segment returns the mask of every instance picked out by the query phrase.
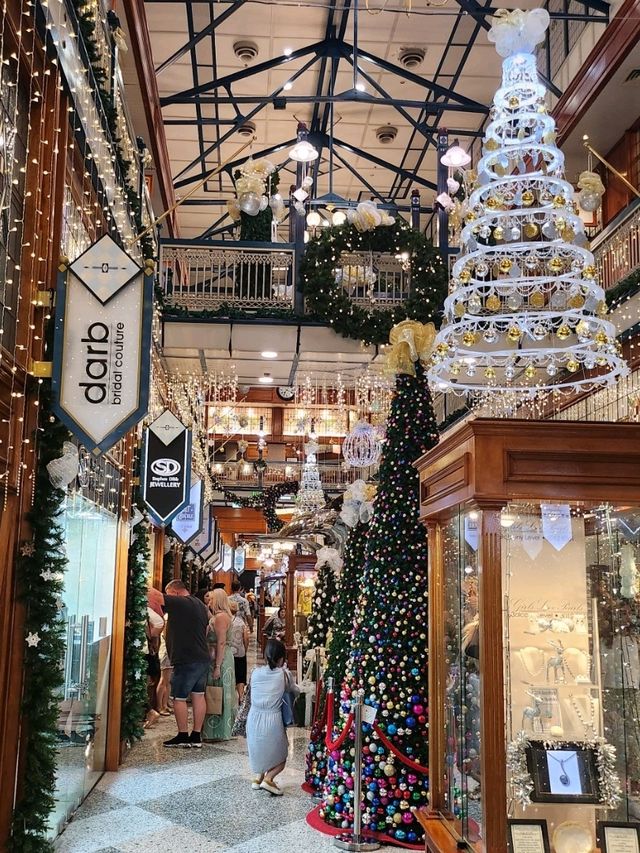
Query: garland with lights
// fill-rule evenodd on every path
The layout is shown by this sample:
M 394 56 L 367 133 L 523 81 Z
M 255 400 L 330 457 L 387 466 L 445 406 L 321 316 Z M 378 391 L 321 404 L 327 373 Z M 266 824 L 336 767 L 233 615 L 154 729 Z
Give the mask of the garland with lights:
M 222 492 L 226 501 L 236 504 L 243 508 L 249 508 L 260 509 L 264 514 L 269 532 L 276 532 L 283 526 L 283 522 L 279 519 L 276 513 L 276 506 L 279 499 L 288 494 L 297 494 L 299 486 L 298 481 L 286 481 L 267 488 L 262 491 L 247 497 L 239 496 L 229 490 L 216 478 L 212 477 L 213 489 Z
M 387 342 L 391 328 L 401 320 L 408 318 L 439 324 L 448 287 L 447 272 L 439 253 L 421 233 L 413 229 L 403 220 L 397 220 L 393 225 L 379 226 L 373 230 L 361 232 L 349 224 L 323 229 L 321 233 L 309 241 L 300 268 L 300 278 L 309 311 L 329 322 L 336 331 L 345 337 L 360 340 L 367 344 L 382 344 Z M 368 309 L 354 304 L 342 285 L 335 280 L 335 269 L 342 253 L 367 253 L 408 254 L 410 290 L 404 303 L 392 308 L 378 308 Z
M 640 289 L 640 269 L 636 269 L 629 275 L 620 281 L 617 285 L 606 292 L 605 297 L 608 308 L 613 311 L 637 293 Z
M 147 702 L 147 663 L 144 651 L 146 639 L 147 609 L 147 568 L 150 556 L 149 529 L 147 522 L 141 520 L 133 530 L 128 553 L 126 610 L 124 644 L 124 677 L 121 724 L 121 739 L 129 744 L 142 738 L 144 733 L 143 724 Z
M 393 843 L 415 847 L 423 842 L 424 833 L 412 810 L 427 803 L 428 789 L 427 692 L 427 540 L 419 518 L 418 472 L 412 463 L 439 440 L 424 368 L 417 362 L 414 375 L 400 374 L 396 381 L 397 392 L 392 403 L 381 465 L 373 518 L 367 536 L 364 568 L 351 642 L 351 650 L 340 695 L 340 715 L 335 723 L 335 732 L 341 732 L 356 690 L 365 689 L 365 703 L 378 709 L 377 723 L 389 746 L 370 730 L 364 732 L 364 783 L 368 796 L 363 805 L 363 823 L 366 830 L 382 833 Z M 320 816 L 328 823 L 343 829 L 353 824 L 353 778 L 352 739 L 340 750 L 330 750 Z M 376 806 L 382 800 L 386 805 L 381 809 Z
M 22 699 L 21 754 L 22 780 L 21 795 L 13 814 L 12 831 L 9 850 L 30 853 L 53 851 L 53 845 L 47 838 L 50 816 L 55 804 L 58 723 L 59 719 L 59 691 L 63 680 L 60 665 L 65 649 L 64 623 L 61 617 L 63 579 L 67 564 L 63 529 L 59 520 L 66 492 L 53 486 L 47 473 L 47 464 L 62 455 L 63 442 L 68 439 L 68 431 L 50 412 L 50 385 L 43 383 L 40 388 L 39 425 L 37 435 L 38 456 L 33 505 L 27 516 L 33 537 L 21 544 L 17 568 L 20 593 L 25 606 L 25 625 L 24 682 Z
M 144 231 L 142 199 L 133 184 L 132 163 L 125 158 L 118 133 L 117 112 L 112 93 L 107 88 L 107 75 L 101 64 L 101 48 L 95 36 L 97 22 L 91 7 L 86 5 L 84 0 L 72 0 L 77 20 L 79 33 L 82 39 L 91 68 L 100 102 L 106 121 L 115 158 L 115 172 L 120 174 L 125 197 L 130 207 L 137 233 Z M 154 241 L 149 234 L 140 240 L 143 259 L 155 259 Z

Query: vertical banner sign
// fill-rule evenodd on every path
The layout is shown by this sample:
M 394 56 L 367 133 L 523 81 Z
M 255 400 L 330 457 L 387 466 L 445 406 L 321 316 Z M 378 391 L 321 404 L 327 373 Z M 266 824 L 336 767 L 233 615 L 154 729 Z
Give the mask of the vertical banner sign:
M 146 414 L 148 408 L 152 319 L 153 275 L 149 275 L 108 235 L 104 235 L 58 276 L 52 383 L 54 412 L 75 436 L 92 452 L 105 452 Z
M 191 475 L 191 433 L 169 410 L 165 410 L 145 431 L 144 437 L 141 469 L 142 473 L 142 496 L 155 523 L 165 527 L 189 503 Z
M 188 505 L 176 515 L 171 524 L 172 531 L 181 542 L 186 545 L 191 544 L 202 530 L 203 524 L 202 520 L 203 514 L 203 480 L 197 479 L 191 486 Z
M 200 555 L 211 544 L 212 530 L 212 521 L 210 504 L 206 504 L 203 510 L 203 521 L 202 528 L 189 544 L 195 554 Z
M 210 536 L 208 544 L 204 547 L 198 553 L 202 560 L 206 563 L 212 558 L 215 552 L 215 541 L 217 533 L 217 524 L 214 516 L 212 515 L 210 519 Z

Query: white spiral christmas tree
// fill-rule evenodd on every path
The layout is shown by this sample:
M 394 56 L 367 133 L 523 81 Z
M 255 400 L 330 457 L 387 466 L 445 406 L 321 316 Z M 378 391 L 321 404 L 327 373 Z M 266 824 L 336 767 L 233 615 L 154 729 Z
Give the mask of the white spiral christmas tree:
M 564 178 L 564 157 L 555 144 L 555 122 L 547 113 L 544 86 L 539 83 L 533 51 L 549 24 L 548 12 L 540 9 L 529 12 L 501 12 L 489 34 L 503 60 L 502 85 L 495 95 L 478 170 L 477 183 L 468 200 L 468 212 L 461 236 L 461 254 L 454 266 L 444 321 L 436 340 L 430 378 L 439 388 L 461 393 L 503 391 L 531 394 L 550 390 L 570 392 L 611 383 L 628 372 L 611 322 L 607 321 L 604 293 L 597 281 L 593 254 L 588 250 L 583 225 L 573 201 L 574 189 Z
M 317 462 L 317 454 L 320 446 L 312 439 L 305 446 L 306 460 L 304 464 L 296 500 L 298 514 L 316 512 L 323 508 L 326 503 Z

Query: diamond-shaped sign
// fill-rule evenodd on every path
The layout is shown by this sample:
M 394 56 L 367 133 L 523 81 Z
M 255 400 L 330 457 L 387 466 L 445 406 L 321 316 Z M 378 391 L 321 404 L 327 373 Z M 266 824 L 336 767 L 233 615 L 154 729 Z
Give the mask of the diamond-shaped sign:
M 185 427 L 175 415 L 166 409 L 149 427 L 149 431 L 154 433 L 162 443 L 168 446 L 180 433 Z
M 95 296 L 102 304 L 106 303 L 120 290 L 136 276 L 142 273 L 142 269 L 107 233 L 91 246 L 71 264 L 70 270 Z

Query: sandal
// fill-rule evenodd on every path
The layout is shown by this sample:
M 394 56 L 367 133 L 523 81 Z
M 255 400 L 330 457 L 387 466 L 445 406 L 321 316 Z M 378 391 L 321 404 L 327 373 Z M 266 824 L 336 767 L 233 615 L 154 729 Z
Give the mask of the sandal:
M 271 781 L 263 780 L 259 787 L 275 796 L 283 796 L 283 790 L 279 787 L 275 781 Z
M 254 778 L 251 784 L 252 789 L 255 790 L 259 790 L 263 781 L 264 777 L 264 773 L 254 777 Z

